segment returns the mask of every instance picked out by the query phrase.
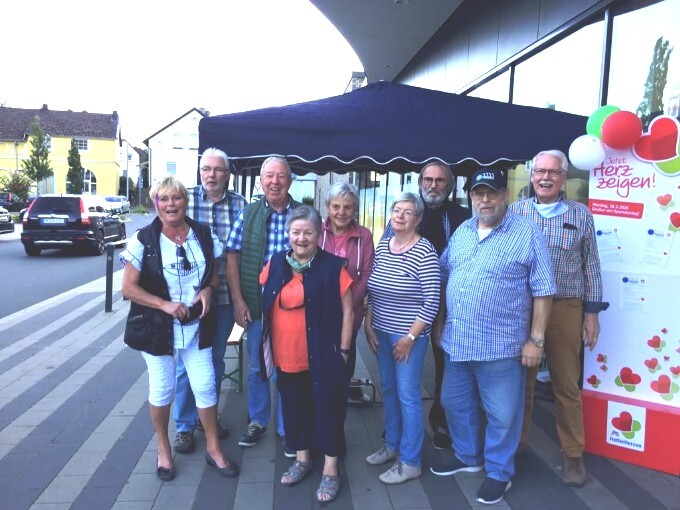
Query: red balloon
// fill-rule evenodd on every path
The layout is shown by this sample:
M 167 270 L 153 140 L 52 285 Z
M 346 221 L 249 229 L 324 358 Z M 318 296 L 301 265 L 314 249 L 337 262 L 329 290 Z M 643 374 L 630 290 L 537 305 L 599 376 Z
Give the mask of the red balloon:
M 620 111 L 613 113 L 607 117 L 602 125 L 602 141 L 608 146 L 615 149 L 623 149 L 633 146 L 640 138 L 642 134 L 642 123 L 636 114 L 628 111 Z

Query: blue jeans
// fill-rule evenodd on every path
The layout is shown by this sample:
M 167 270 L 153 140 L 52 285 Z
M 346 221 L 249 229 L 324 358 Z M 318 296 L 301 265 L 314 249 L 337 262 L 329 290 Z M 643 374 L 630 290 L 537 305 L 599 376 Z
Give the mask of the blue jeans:
M 249 421 L 267 428 L 271 414 L 271 403 L 270 382 L 262 379 L 259 353 L 262 340 L 262 320 L 258 319 L 248 323 L 247 328 L 247 336 L 246 345 L 249 358 L 249 369 L 247 382 L 248 392 L 248 405 Z M 278 434 L 284 437 L 284 431 L 281 402 L 281 398 L 277 398 L 277 416 Z M 276 374 L 271 379 L 275 382 Z
M 520 440 L 523 416 L 525 388 L 525 370 L 520 359 L 512 358 L 494 361 L 451 362 L 447 353 L 441 397 L 442 403 L 445 410 L 454 449 L 459 460 L 469 465 L 479 466 L 483 464 L 488 477 L 501 481 L 508 481 L 514 473 L 514 456 Z M 480 420 L 482 407 L 486 414 L 486 430 L 483 439 Z
M 173 411 L 173 417 L 176 423 L 176 432 L 192 432 L 197 428 L 198 416 L 194 395 L 192 391 L 186 369 L 181 356 L 177 359 L 176 376 L 176 386 L 175 405 Z M 228 338 L 234 326 L 233 308 L 231 304 L 225 305 L 214 305 L 216 322 L 216 328 L 212 345 L 212 357 L 215 374 L 217 400 L 218 404 L 222 380 L 225 369 L 224 357 Z
M 421 336 L 416 339 L 407 362 L 395 362 L 392 350 L 395 344 L 403 335 L 376 330 L 378 345 L 377 357 L 384 403 L 386 445 L 391 450 L 400 452 L 400 460 L 411 466 L 419 467 L 424 435 L 424 416 L 420 389 L 424 360 L 427 349 L 428 336 Z

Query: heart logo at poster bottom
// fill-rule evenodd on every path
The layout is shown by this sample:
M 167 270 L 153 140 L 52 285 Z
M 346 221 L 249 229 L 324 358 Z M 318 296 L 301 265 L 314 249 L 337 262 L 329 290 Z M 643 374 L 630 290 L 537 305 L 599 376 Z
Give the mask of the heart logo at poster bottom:
M 618 430 L 624 432 L 628 432 L 632 430 L 632 426 L 633 422 L 631 414 L 625 411 L 622 411 L 619 416 L 612 419 L 612 425 Z
M 678 147 L 678 126 L 677 121 L 671 117 L 658 117 L 652 121 L 649 127 L 649 134 L 644 135 L 634 144 L 634 152 L 638 158 L 648 161 L 666 161 L 678 156 L 677 145 Z
M 622 383 L 626 384 L 635 385 L 640 383 L 641 379 L 640 375 L 636 374 L 628 367 L 623 367 L 620 372 L 620 378 Z
M 670 194 L 664 194 L 666 195 L 661 195 L 657 197 L 657 201 L 660 205 L 664 207 L 668 205 L 672 199 L 672 195 Z
M 671 387 L 671 383 L 670 378 L 666 375 L 661 375 L 656 381 L 652 381 L 650 385 L 652 390 L 660 394 L 666 394 L 670 393 Z
M 673 226 L 677 229 L 680 229 L 680 212 L 673 212 L 670 216 L 670 221 Z

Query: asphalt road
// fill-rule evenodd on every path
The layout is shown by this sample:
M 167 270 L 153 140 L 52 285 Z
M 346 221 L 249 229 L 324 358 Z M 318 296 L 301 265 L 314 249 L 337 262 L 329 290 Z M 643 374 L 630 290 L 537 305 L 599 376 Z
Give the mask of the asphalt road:
M 25 253 L 19 237 L 19 230 L 13 234 L 0 234 L 0 317 L 4 317 L 73 288 L 105 276 L 106 272 L 106 254 L 99 256 L 81 255 L 69 250 L 46 250 L 36 257 L 29 257 Z M 133 214 L 126 217 L 126 231 L 128 236 L 151 221 L 154 216 Z M 114 264 L 114 271 L 122 269 L 115 259 Z

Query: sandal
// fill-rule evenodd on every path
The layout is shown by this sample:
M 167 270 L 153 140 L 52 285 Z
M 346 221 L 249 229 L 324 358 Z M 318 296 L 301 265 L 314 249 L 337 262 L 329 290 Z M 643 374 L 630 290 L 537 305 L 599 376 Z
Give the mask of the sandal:
M 341 476 L 322 475 L 321 481 L 318 489 L 316 493 L 317 501 L 321 503 L 328 503 L 334 500 L 337 496 L 339 492 Z M 330 498 L 326 499 L 322 499 L 322 495 L 326 495 Z
M 306 475 L 311 469 L 311 461 L 307 462 L 303 462 L 296 460 L 288 470 L 284 472 L 281 479 L 281 483 L 285 486 L 292 486 L 296 485 L 302 481 Z M 283 481 L 286 477 L 290 478 L 290 481 Z

